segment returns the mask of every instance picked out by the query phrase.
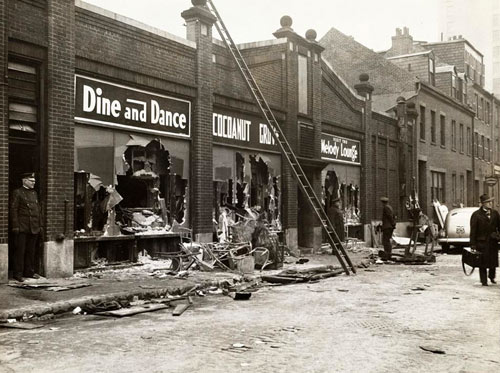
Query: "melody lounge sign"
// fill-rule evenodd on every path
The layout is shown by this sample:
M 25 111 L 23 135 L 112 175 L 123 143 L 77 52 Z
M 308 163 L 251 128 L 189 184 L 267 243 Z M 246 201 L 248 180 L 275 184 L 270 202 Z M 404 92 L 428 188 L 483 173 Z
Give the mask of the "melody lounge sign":
M 324 133 L 321 133 L 321 159 L 330 160 L 359 165 L 361 164 L 360 157 L 360 142 L 358 141 L 345 138 Z
M 191 111 L 191 103 L 188 101 L 144 91 L 91 78 L 75 75 L 75 121 L 99 125 L 103 125 L 125 129 L 129 128 L 140 129 L 145 132 L 186 137 L 190 137 Z

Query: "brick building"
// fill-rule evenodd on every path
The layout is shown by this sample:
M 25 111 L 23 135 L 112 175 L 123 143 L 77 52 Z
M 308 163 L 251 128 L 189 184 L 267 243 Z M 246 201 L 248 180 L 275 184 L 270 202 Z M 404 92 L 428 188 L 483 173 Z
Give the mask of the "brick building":
M 436 73 L 436 58 L 433 52 L 425 49 L 415 50 L 413 41 L 408 29 L 398 30 L 393 39 L 393 46 L 388 52 L 375 53 L 332 27 L 319 42 L 325 47 L 324 57 L 335 67 L 337 72 L 350 85 L 356 84 L 358 73 L 366 72 L 372 77 L 373 93 L 373 107 L 380 111 L 396 115 L 398 97 L 402 97 L 415 111 L 411 117 L 409 130 L 414 148 L 409 168 L 415 177 L 415 181 L 407 184 L 400 183 L 400 198 L 403 202 L 413 187 L 418 190 L 421 208 L 428 216 L 434 216 L 432 203 L 435 198 L 450 207 L 460 204 L 473 205 L 474 165 L 470 140 L 472 135 L 474 112 L 460 99 L 454 98 L 437 88 L 437 84 L 441 82 L 441 72 Z M 405 213 L 401 207 L 401 214 Z
M 76 267 L 87 265 L 97 255 L 112 260 L 132 259 L 137 248 L 163 250 L 182 228 L 190 228 L 196 241 L 213 241 L 214 225 L 224 206 L 240 212 L 247 208 L 259 209 L 282 235 L 288 247 L 306 249 L 320 247 L 321 231 L 260 115 L 226 48 L 212 37 L 214 18 L 204 7 L 196 5 L 182 13 L 187 27 L 186 40 L 77 0 L 0 0 L 2 47 L 0 64 L 4 69 L 0 91 L 0 179 L 0 281 L 6 281 L 13 238 L 9 230 L 9 192 L 19 185 L 19 174 L 34 169 L 43 207 L 45 228 L 37 268 L 48 277 L 69 276 Z M 335 68 L 322 58 L 323 49 L 312 29 L 303 37 L 293 32 L 291 19 L 284 16 L 273 40 L 240 45 L 241 51 L 317 192 L 327 205 L 333 197 L 340 197 L 352 235 L 363 235 L 363 227 L 379 214 L 376 197 L 388 194 L 400 210 L 399 183 L 412 178 L 413 137 L 406 134 L 406 110 L 400 110 L 398 119 L 372 108 L 372 84 L 367 75 L 357 78 L 354 92 L 339 76 Z M 409 172 L 402 173 L 397 154 L 405 153 Z

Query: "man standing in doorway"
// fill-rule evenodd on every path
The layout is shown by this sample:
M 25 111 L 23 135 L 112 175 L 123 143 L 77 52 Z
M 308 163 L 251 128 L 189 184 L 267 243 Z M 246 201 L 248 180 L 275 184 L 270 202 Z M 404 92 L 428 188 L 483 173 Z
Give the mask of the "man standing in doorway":
M 37 194 L 34 188 L 36 180 L 33 172 L 21 174 L 22 182 L 22 186 L 12 192 L 12 197 L 11 208 L 12 230 L 15 236 L 16 247 L 14 253 L 14 279 L 18 281 L 23 281 L 23 277 L 28 277 L 37 278 L 39 277 L 35 272 L 34 268 L 35 250 L 38 237 L 41 231 L 41 210 Z
M 389 260 L 391 259 L 392 251 L 392 246 L 390 240 L 396 225 L 395 219 L 392 207 L 388 203 L 389 200 L 388 197 L 381 197 L 380 200 L 383 204 L 382 225 L 382 241 L 384 249 L 384 254 L 382 259 Z
M 491 208 L 494 198 L 490 198 L 487 194 L 482 194 L 480 198 L 481 207 L 472 214 L 470 221 L 470 242 L 471 248 L 481 252 L 479 271 L 480 280 L 483 286 L 488 286 L 488 277 L 492 283 L 495 283 L 496 268 L 499 264 L 498 257 L 499 244 L 498 243 L 500 228 L 500 217 L 498 212 Z

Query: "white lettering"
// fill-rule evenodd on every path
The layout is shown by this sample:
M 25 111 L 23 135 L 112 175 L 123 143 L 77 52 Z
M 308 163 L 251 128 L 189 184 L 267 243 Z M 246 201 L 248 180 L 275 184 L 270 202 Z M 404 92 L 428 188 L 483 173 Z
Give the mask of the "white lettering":
M 215 113 L 213 113 L 213 136 L 242 141 L 249 142 L 250 140 L 250 130 L 251 122 L 247 120 Z
M 91 112 L 94 110 L 96 102 L 96 98 L 94 90 L 90 86 L 84 85 L 83 88 L 83 108 L 84 112 Z

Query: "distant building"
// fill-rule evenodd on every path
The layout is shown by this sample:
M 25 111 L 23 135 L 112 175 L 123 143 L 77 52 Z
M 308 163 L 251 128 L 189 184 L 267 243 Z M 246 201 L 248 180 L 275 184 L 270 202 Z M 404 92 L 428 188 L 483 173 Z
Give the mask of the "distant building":
M 486 88 L 497 95 L 500 95 L 500 2 L 497 0 L 440 0 L 440 5 L 439 26 L 440 30 L 439 41 L 447 41 L 464 37 L 484 53 L 486 67 L 485 65 Z
M 361 73 L 368 73 L 374 89 L 372 98 L 374 110 L 396 114 L 398 97 L 406 99 L 408 105 L 414 104 L 417 115 L 409 129 L 413 134 L 415 153 L 411 167 L 415 169 L 416 181 L 415 186 L 418 191 L 421 206 L 424 212 L 432 216 L 432 201 L 437 200 L 451 207 L 461 205 L 475 205 L 474 176 L 472 138 L 474 119 L 474 112 L 466 103 L 466 77 L 452 66 L 445 68 L 445 64 L 440 65 L 433 51 L 419 46 L 415 47 L 408 29 L 397 30 L 391 49 L 383 53 L 376 53 L 353 40 L 332 27 L 320 41 L 325 50 L 322 55 L 350 85 L 355 84 L 357 75 Z M 399 192 L 401 200 L 408 197 L 411 186 L 401 185 Z M 458 90 L 455 95 L 451 95 L 453 80 Z M 449 90 L 446 86 L 445 80 L 449 78 Z
M 461 36 L 452 38 L 446 41 L 432 42 L 413 41 L 408 29 L 396 29 L 396 35 L 392 37 L 392 45 L 389 50 L 381 54 L 396 65 L 413 73 L 420 79 L 435 87 L 448 96 L 470 108 L 475 112 L 470 135 L 465 135 L 472 145 L 473 193 L 473 204 L 477 203 L 480 194 L 486 192 L 498 196 L 500 191 L 497 186 L 492 188 L 490 176 L 500 173 L 500 168 L 494 164 L 499 160 L 499 113 L 500 101 L 490 92 L 485 89 L 485 79 L 483 54 L 472 44 Z M 457 124 L 456 120 L 452 117 L 450 132 L 452 148 L 460 136 L 462 123 Z M 451 185 L 453 200 L 459 194 L 460 182 L 457 177 L 452 175 Z

